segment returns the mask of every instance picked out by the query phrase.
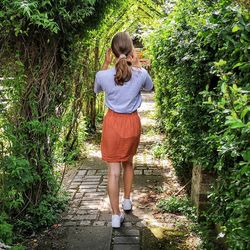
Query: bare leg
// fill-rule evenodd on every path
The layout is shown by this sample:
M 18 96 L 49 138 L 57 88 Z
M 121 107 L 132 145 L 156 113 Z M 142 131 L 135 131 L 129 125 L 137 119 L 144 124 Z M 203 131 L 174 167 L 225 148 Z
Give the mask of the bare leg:
M 120 177 L 120 163 L 108 163 L 108 192 L 111 206 L 113 215 L 114 214 L 120 214 L 119 203 L 119 197 L 120 185 L 119 181 Z
M 124 191 L 124 198 L 129 199 L 132 188 L 133 177 L 134 175 L 133 162 L 131 158 L 131 161 L 123 162 L 122 161 L 123 169 L 123 173 Z

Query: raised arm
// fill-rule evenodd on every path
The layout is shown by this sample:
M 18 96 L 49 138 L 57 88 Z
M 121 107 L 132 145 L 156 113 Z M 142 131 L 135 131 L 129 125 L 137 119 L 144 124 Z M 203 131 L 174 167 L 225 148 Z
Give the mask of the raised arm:
M 111 52 L 112 52 L 111 48 L 108 48 L 106 51 L 105 58 L 102 68 L 102 70 L 104 70 L 108 69 L 109 66 L 112 61 L 112 57 Z

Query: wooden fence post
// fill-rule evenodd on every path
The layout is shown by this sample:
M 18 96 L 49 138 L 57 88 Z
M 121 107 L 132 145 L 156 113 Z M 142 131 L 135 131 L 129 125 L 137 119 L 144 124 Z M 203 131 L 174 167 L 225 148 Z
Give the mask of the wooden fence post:
M 214 176 L 216 175 L 206 170 L 202 169 L 202 167 L 198 165 L 194 165 L 192 171 L 192 178 L 191 195 L 191 199 L 194 205 L 196 206 L 197 210 L 197 214 L 200 219 L 201 211 L 204 211 L 209 205 L 207 196 L 209 191 L 211 190 L 211 186 L 216 177 Z

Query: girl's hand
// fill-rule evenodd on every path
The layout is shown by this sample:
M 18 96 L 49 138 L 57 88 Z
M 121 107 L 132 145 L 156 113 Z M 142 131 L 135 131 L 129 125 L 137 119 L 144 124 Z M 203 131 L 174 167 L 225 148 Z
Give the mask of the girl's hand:
M 111 55 L 112 49 L 110 48 L 109 47 L 106 51 L 104 65 L 103 63 L 102 69 L 104 70 L 108 69 L 108 67 L 112 61 L 112 53 Z
M 136 49 L 133 50 L 132 60 L 133 66 L 138 67 L 140 68 L 141 66 L 140 60 L 139 60 Z
M 112 50 L 113 49 L 109 48 L 106 50 L 105 59 L 105 63 L 109 65 L 112 61 L 112 55 L 111 54 Z

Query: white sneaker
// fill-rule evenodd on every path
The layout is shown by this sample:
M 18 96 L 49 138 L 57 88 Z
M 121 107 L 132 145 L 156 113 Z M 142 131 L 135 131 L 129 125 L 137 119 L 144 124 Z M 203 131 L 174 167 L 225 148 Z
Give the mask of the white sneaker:
M 123 210 L 127 212 L 127 211 L 131 211 L 132 209 L 132 201 L 130 199 L 126 199 L 124 198 L 122 202 L 122 204 Z
M 124 221 L 124 214 L 122 213 L 119 215 L 112 215 L 112 227 L 115 228 L 120 228 L 121 225 Z

